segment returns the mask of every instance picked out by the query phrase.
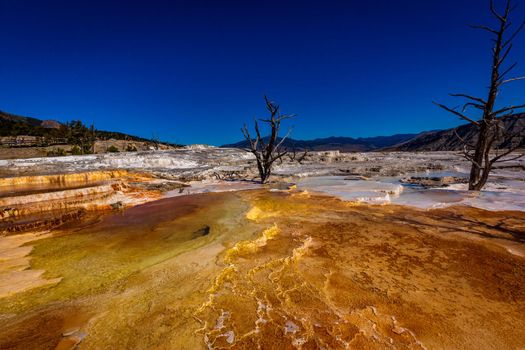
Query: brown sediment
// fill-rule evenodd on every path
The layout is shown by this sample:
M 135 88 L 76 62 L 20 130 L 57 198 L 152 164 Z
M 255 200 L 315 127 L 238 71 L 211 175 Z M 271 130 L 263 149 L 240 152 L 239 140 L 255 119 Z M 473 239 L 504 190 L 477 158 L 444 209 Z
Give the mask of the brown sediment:
M 249 213 L 250 218 L 278 228 L 279 233 L 264 241 L 240 242 L 226 253 L 224 270 L 216 279 L 197 315 L 203 322 L 202 334 L 208 347 L 242 349 L 263 348 L 342 349 L 346 348 L 399 349 L 445 349 L 456 348 L 489 349 L 519 348 L 525 346 L 525 318 L 525 260 L 511 254 L 501 247 L 501 241 L 508 241 L 523 250 L 525 214 L 514 212 L 491 212 L 463 207 L 424 211 L 397 206 L 350 206 L 343 202 L 324 197 L 273 195 L 253 199 L 256 208 Z
M 121 348 L 145 349 L 158 348 L 187 349 L 209 348 L 257 349 L 291 348 L 312 349 L 509 349 L 525 347 L 525 258 L 515 254 L 523 248 L 525 212 L 491 212 L 463 207 L 425 211 L 399 206 L 357 205 L 326 196 L 264 191 L 243 192 L 206 194 L 160 200 L 93 220 L 67 224 L 48 238 L 32 242 L 31 269 L 46 271 L 44 278 L 63 278 L 58 285 L 26 291 L 0 299 L 0 345 L 1 349 L 52 348 L 59 344 L 69 346 L 79 340 L 82 349 Z
M 246 239 L 254 235 L 256 226 L 242 219 L 249 205 L 233 193 L 186 196 L 161 200 L 110 215 L 105 214 L 98 219 L 68 224 L 55 231 L 53 237 L 29 243 L 34 246 L 31 256 L 31 269 L 45 270 L 45 278 L 63 278 L 59 284 L 51 288 L 37 288 L 0 299 L 0 348 L 18 349 L 37 348 L 53 348 L 65 339 L 62 335 L 66 317 L 71 315 L 61 307 L 90 315 L 86 322 L 73 326 L 88 335 L 82 341 L 82 348 L 151 348 L 151 344 L 181 344 L 177 348 L 196 348 L 202 343 L 201 338 L 193 334 L 198 325 L 192 314 L 202 300 L 203 292 L 219 268 L 214 262 L 218 254 L 238 238 Z M 34 328 L 44 318 L 54 320 L 51 327 Z M 195 237 L 195 232 L 208 226 L 208 234 Z M 175 329 L 187 335 L 179 340 Z
M 0 224 L 0 233 L 2 234 L 9 235 L 17 233 L 29 232 L 33 232 L 37 230 L 51 230 L 72 221 L 77 221 L 86 215 L 86 211 L 81 209 L 67 212 L 57 212 L 59 213 L 50 212 L 45 215 L 39 215 L 27 217 L 22 220 L 17 220 L 16 222 L 8 221 Z

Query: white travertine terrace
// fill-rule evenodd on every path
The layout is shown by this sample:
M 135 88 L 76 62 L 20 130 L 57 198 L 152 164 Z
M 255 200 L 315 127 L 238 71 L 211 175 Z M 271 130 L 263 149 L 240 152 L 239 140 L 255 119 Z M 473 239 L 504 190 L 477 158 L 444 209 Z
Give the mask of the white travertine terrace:
M 427 188 L 402 184 L 400 179 L 412 176 L 427 177 L 454 176 L 466 179 L 470 165 L 456 152 L 392 152 L 340 153 L 336 151 L 311 152 L 302 165 L 286 158 L 282 163 L 276 162 L 274 175 L 290 182 L 297 182 L 299 189 L 322 192 L 347 200 L 379 204 L 392 203 L 427 208 L 433 208 L 454 205 L 469 205 L 492 210 L 525 210 L 525 159 L 504 163 L 507 168 L 495 170 L 484 191 L 478 194 L 467 192 L 465 184 L 454 184 L 441 188 Z M 7 176 L 50 174 L 99 170 L 117 170 L 122 169 L 152 173 L 163 179 L 184 181 L 192 185 L 184 194 L 211 191 L 233 190 L 251 187 L 245 183 L 235 184 L 221 180 L 249 180 L 257 178 L 254 159 L 250 153 L 239 149 L 195 147 L 188 147 L 182 149 L 163 151 L 128 152 L 109 154 L 5 160 L 0 160 L 0 175 Z

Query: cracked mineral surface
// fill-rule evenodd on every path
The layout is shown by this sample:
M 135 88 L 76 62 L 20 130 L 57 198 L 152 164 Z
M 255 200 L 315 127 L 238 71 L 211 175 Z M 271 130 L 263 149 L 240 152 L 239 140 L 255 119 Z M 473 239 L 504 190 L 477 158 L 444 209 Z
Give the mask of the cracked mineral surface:
M 313 152 L 300 164 L 286 159 L 276 166 L 272 184 L 263 187 L 255 183 L 254 161 L 249 153 L 240 150 L 213 148 L 194 148 L 178 150 L 0 161 L 0 349 L 8 349 L 228 349 L 349 349 L 525 349 L 525 178 L 523 161 L 510 162 L 494 172 L 485 191 L 473 194 L 465 190 L 468 164 L 453 152 L 411 153 L 363 153 Z

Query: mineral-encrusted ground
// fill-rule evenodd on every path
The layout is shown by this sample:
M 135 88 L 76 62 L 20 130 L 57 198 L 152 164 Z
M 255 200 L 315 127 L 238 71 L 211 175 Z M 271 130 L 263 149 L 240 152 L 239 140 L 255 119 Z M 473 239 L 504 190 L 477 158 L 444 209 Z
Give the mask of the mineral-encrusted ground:
M 507 209 L 518 210 L 525 205 L 525 159 L 502 164 L 502 168 L 495 170 L 486 189 L 481 196 L 474 198 L 465 190 L 469 164 L 456 152 L 426 152 L 414 153 L 402 152 L 340 153 L 336 151 L 311 152 L 301 164 L 288 157 L 276 163 L 273 181 L 296 183 L 301 187 L 311 191 L 323 191 L 350 200 L 368 201 L 375 203 L 388 203 L 392 202 L 423 207 L 439 207 L 453 203 L 472 205 L 488 209 Z M 240 149 L 211 148 L 187 148 L 165 151 L 135 152 L 79 156 L 9 160 L 0 160 L 0 175 L 5 178 L 19 178 L 10 183 L 21 185 L 31 176 L 46 175 L 61 175 L 65 173 L 82 173 L 123 170 L 130 174 L 148 175 L 156 181 L 147 181 L 151 186 L 141 186 L 165 192 L 181 183 L 195 186 L 179 193 L 184 194 L 207 190 L 205 184 L 210 184 L 210 190 L 219 183 L 224 187 L 247 187 L 246 182 L 256 180 L 257 176 L 253 155 Z M 9 180 L 0 180 L 0 196 L 8 191 Z M 107 204 L 121 202 L 132 206 L 133 202 L 123 198 L 119 200 L 106 200 Z M 123 181 L 133 187 L 140 186 L 140 181 L 129 181 L 123 176 Z M 7 204 L 2 206 L 13 211 L 14 207 Z M 20 195 L 20 189 L 12 190 Z M 118 176 L 114 176 L 112 180 L 118 180 Z
M 263 187 L 252 181 L 256 176 L 251 155 L 236 149 L 194 149 L 0 161 L 0 228 L 0 349 L 83 349 L 120 348 L 146 349 L 253 348 L 488 349 L 514 349 L 524 347 L 525 277 L 525 181 L 523 161 L 510 162 L 494 172 L 485 191 L 473 194 L 465 190 L 468 165 L 457 153 L 357 153 L 313 152 L 302 164 L 286 159 L 276 166 L 272 184 Z
M 22 247 L 32 252 L 22 262 L 38 275 L 37 284 L 0 297 L 0 349 L 72 349 L 78 342 L 81 349 L 153 349 L 227 349 L 281 348 L 324 349 L 515 349 L 525 346 L 524 319 L 525 301 L 524 212 L 491 212 L 465 207 L 434 210 L 420 210 L 406 207 L 360 205 L 326 196 L 313 196 L 297 190 L 276 192 L 258 190 L 181 196 L 152 202 L 117 213 L 83 219 L 54 230 L 46 236 L 32 238 Z

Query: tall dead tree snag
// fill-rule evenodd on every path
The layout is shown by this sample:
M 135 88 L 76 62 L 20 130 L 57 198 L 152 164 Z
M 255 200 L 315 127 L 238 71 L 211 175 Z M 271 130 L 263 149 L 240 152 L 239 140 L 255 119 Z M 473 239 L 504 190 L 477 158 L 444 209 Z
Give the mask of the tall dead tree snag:
M 525 79 L 525 76 L 509 78 L 508 74 L 516 67 L 517 62 L 507 66 L 506 61 L 512 49 L 512 42 L 524 27 L 525 21 L 514 30 L 510 31 L 511 27 L 510 16 L 514 8 L 511 0 L 506 1 L 504 12 L 500 13 L 495 7 L 494 0 L 490 0 L 490 12 L 495 18 L 498 25 L 494 28 L 481 25 L 472 27 L 486 31 L 493 35 L 492 63 L 489 89 L 487 98 L 485 99 L 465 94 L 451 94 L 451 96 L 463 98 L 467 100 L 460 110 L 456 108 L 450 108 L 441 104 L 435 103 L 440 107 L 464 120 L 473 124 L 478 129 L 478 138 L 473 145 L 458 137 L 465 144 L 463 153 L 466 159 L 471 162 L 471 168 L 469 182 L 469 190 L 479 191 L 483 188 L 495 163 L 517 159 L 522 156 L 506 157 L 518 148 L 524 136 L 523 132 L 514 134 L 507 132 L 504 127 L 503 123 L 505 119 L 513 114 L 516 109 L 524 108 L 525 104 L 497 108 L 496 104 L 498 95 L 503 85 L 516 81 Z M 481 118 L 466 116 L 467 108 L 473 108 L 481 112 Z
M 281 122 L 286 119 L 292 118 L 292 115 L 284 115 L 279 112 L 280 107 L 265 96 L 266 108 L 270 114 L 269 119 L 260 119 L 254 118 L 255 139 L 252 137 L 246 124 L 241 128 L 242 132 L 249 145 L 249 151 L 254 154 L 256 160 L 261 183 L 267 182 L 271 174 L 273 163 L 286 155 L 287 151 L 282 147 L 284 142 L 289 135 L 290 131 L 283 137 L 279 140 L 279 133 L 281 126 Z M 268 137 L 262 138 L 259 126 L 259 121 L 267 124 L 270 129 L 270 133 Z

